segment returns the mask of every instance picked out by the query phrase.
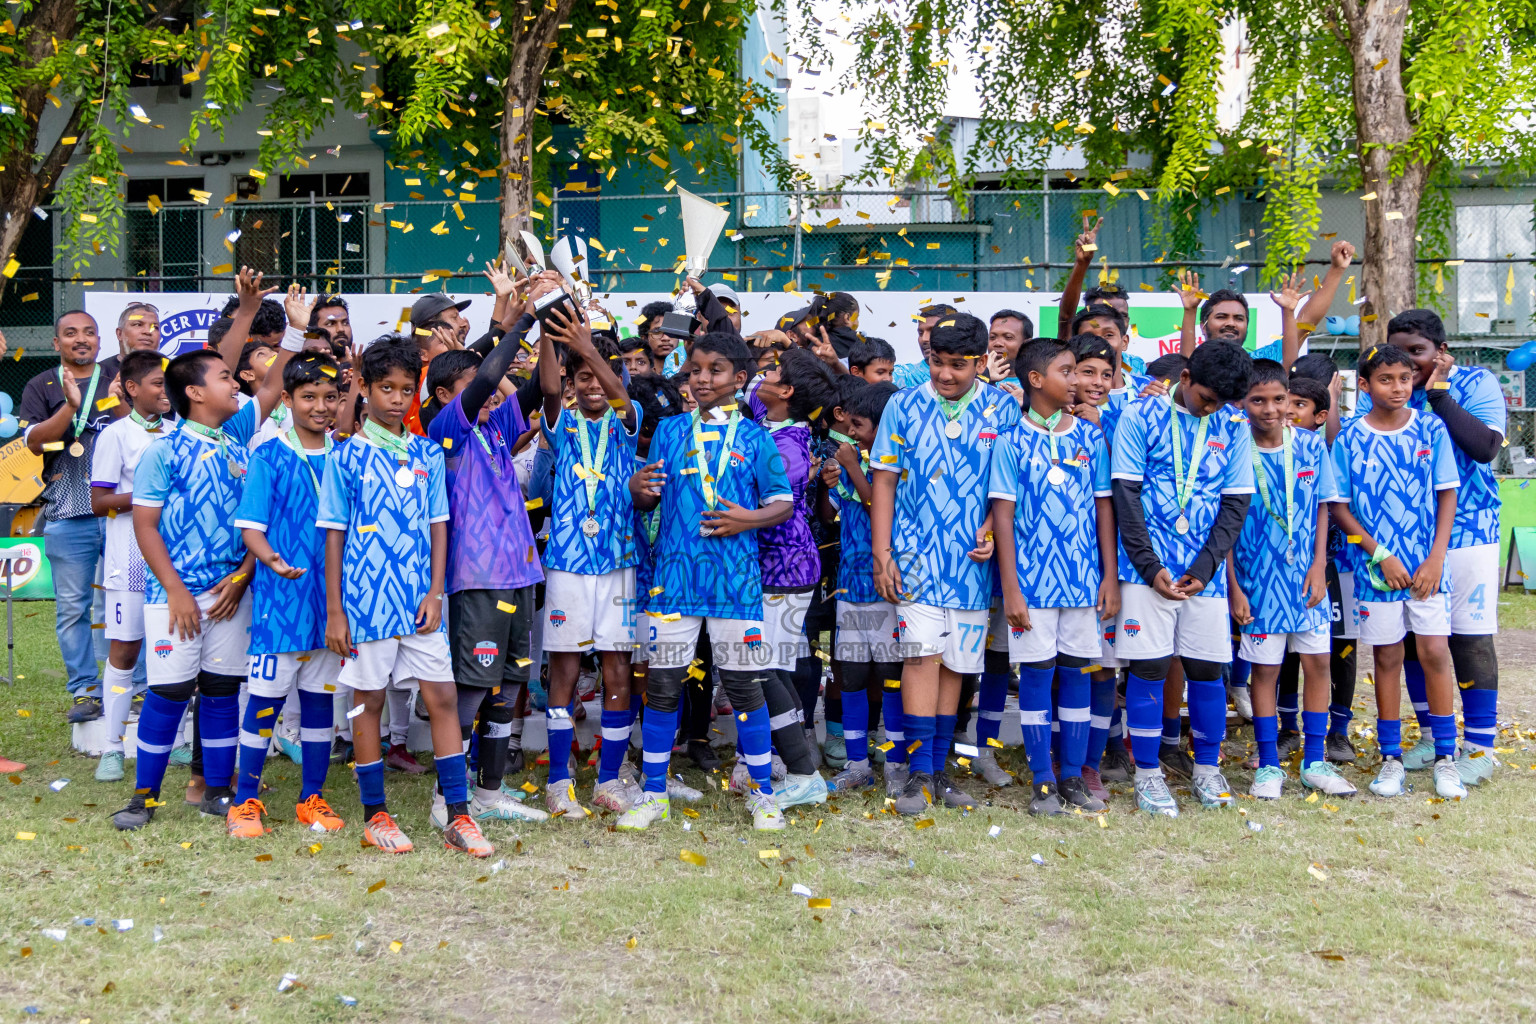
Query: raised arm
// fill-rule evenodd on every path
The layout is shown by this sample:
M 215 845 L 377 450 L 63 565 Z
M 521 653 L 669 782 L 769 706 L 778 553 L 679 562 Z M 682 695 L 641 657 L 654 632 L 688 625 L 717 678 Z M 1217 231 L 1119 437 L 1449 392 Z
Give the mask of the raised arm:
M 1059 303 L 1057 338 L 1064 342 L 1070 337 L 1071 323 L 1079 303 L 1082 287 L 1092 260 L 1092 254 L 1097 251 L 1096 238 L 1103 221 L 1101 216 L 1090 226 L 1086 213 L 1083 218 L 1083 230 L 1074 242 L 1074 262 Z
M 263 273 L 242 265 L 236 277 L 236 291 L 239 301 L 239 305 L 232 319 L 231 327 L 219 344 L 218 351 L 221 358 L 233 369 L 237 364 L 242 350 L 249 337 L 250 327 L 265 297 L 279 291 L 276 286 L 263 289 Z M 307 322 L 301 327 L 307 327 Z

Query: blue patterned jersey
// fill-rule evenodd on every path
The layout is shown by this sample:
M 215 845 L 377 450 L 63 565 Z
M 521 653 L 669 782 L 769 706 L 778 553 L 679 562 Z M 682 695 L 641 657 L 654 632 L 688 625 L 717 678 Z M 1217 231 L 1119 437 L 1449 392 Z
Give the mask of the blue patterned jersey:
M 1308 610 L 1302 582 L 1312 563 L 1317 526 L 1317 507 L 1339 498 L 1326 442 L 1317 432 L 1293 428 L 1291 490 L 1294 506 L 1290 549 L 1294 557 L 1288 562 L 1285 530 L 1266 507 L 1262 496 L 1256 492 L 1233 550 L 1235 574 L 1248 601 L 1255 622 L 1242 628 L 1245 633 L 1280 634 L 1305 631 L 1329 623 L 1327 600 Z M 1283 519 L 1287 509 L 1283 448 L 1258 449 L 1260 467 L 1273 511 Z
M 1456 515 L 1450 539 L 1450 548 L 1458 548 L 1499 543 L 1499 514 L 1501 504 L 1497 482 L 1492 465 L 1476 462 L 1452 441 L 1452 449 L 1460 477 Z M 1503 437 L 1507 430 L 1507 409 L 1502 390 L 1493 374 L 1482 367 L 1456 365 L 1452 367 L 1447 381 L 1451 398 L 1464 409 Z M 1427 399 L 1427 391 L 1420 389 L 1412 392 L 1410 407 L 1438 419 Z M 1357 411 L 1362 415 L 1370 411 L 1372 404 L 1369 395 L 1361 394 Z
M 649 591 L 654 587 L 654 543 L 649 533 L 654 527 L 659 533 L 659 507 L 647 513 L 632 508 L 631 524 L 634 535 L 636 551 L 635 578 L 635 614 L 637 618 L 645 613 L 649 600 Z
M 542 558 L 545 569 L 600 576 L 618 569 L 633 567 L 637 561 L 635 537 L 632 525 L 634 507 L 627 483 L 635 469 L 634 434 L 626 430 L 618 413 L 593 421 L 575 410 L 561 408 L 553 423 L 545 423 L 541 429 L 553 452 L 555 463 L 549 532 Z M 598 456 L 600 438 L 605 432 L 608 439 L 595 490 L 596 510 L 589 513 L 588 486 L 583 471 L 578 430 L 585 430 L 593 460 Z M 602 525 L 597 535 L 589 538 L 582 532 L 582 524 L 591 515 Z M 636 409 L 635 432 L 639 430 L 639 415 Z
M 252 588 L 251 656 L 310 651 L 323 648 L 326 614 L 324 550 L 325 531 L 316 525 L 319 499 L 317 484 L 324 479 L 329 458 L 321 451 L 301 455 L 292 448 L 286 436 L 280 436 L 253 452 L 243 495 L 233 525 L 263 531 L 270 545 L 289 565 L 308 570 L 294 581 L 279 576 L 263 563 L 256 563 Z
M 1429 555 L 1436 529 L 1437 491 L 1457 488 L 1460 480 L 1450 440 L 1439 418 L 1413 411 L 1407 426 L 1389 433 L 1374 429 L 1361 415 L 1346 422 L 1336 437 L 1332 453 L 1340 501 L 1347 503 L 1357 522 L 1381 545 L 1385 545 L 1412 574 Z M 1355 595 L 1358 601 L 1403 601 L 1411 599 L 1409 590 L 1385 591 L 1374 586 L 1361 551 L 1355 577 Z M 1441 592 L 1449 591 L 1448 576 L 1442 573 Z
M 239 530 L 233 523 L 243 492 L 249 441 L 256 430 L 256 402 L 243 407 L 221 426 L 229 440 L 222 451 L 217 443 L 185 428 L 185 423 L 170 435 L 156 439 L 143 454 L 134 477 L 133 505 L 162 508 L 159 527 L 180 580 L 195 597 L 238 569 L 247 552 Z M 145 604 L 166 604 L 168 595 L 152 571 L 146 578 Z M 231 460 L 241 468 L 237 474 L 230 469 Z
M 1100 407 L 1100 424 L 1106 439 L 1106 443 L 1112 450 L 1115 431 L 1126 407 L 1133 402 L 1139 401 L 1140 392 L 1152 381 L 1150 377 L 1133 373 L 1122 376 L 1127 383 L 1120 388 L 1111 390 L 1104 405 Z
M 1171 425 L 1175 414 L 1180 432 L 1185 474 L 1190 471 L 1200 419 L 1178 405 L 1177 415 L 1168 397 L 1156 397 L 1129 404 L 1119 422 L 1112 447 L 1112 478 L 1142 482 L 1141 505 L 1151 543 L 1161 562 L 1176 582 L 1189 568 L 1203 548 L 1216 519 L 1223 494 L 1252 494 L 1255 488 L 1250 456 L 1251 437 L 1246 418 L 1221 409 L 1209 416 L 1204 451 L 1185 514 L 1190 527 L 1185 534 L 1175 530 L 1179 514 Z M 1118 544 L 1119 577 L 1122 582 L 1145 583 L 1126 553 L 1122 539 Z M 1227 589 L 1224 567 L 1215 572 L 1200 596 L 1226 597 Z
M 931 368 L 925 359 L 918 361 L 898 364 L 893 367 L 893 382 L 898 388 L 905 389 L 918 387 L 931 381 Z
M 1056 459 L 1066 478 L 1058 486 L 1047 479 L 1052 465 L 1052 441 L 1045 429 L 1026 418 L 1000 440 L 993 459 L 989 495 L 1016 503 L 1013 528 L 1020 590 L 1029 607 L 1042 609 L 1095 607 L 1103 570 L 1098 544 L 1096 497 L 1110 497 L 1110 460 L 1101 429 L 1086 421 L 1074 418 L 1067 430 L 1054 434 Z M 996 522 L 997 529 L 1007 528 L 1007 524 Z
M 418 435 L 409 434 L 409 468 L 413 480 L 403 487 L 395 478 L 400 465 L 394 455 L 367 441 L 361 431 L 335 450 L 327 465 L 319 502 L 318 526 L 346 533 L 343 561 L 343 598 L 353 644 L 415 633 L 417 610 L 431 586 L 431 524 L 450 519 L 442 447 Z
M 947 422 L 931 382 L 890 397 L 871 451 L 872 469 L 898 473 L 890 548 L 901 573 L 904 594 L 913 602 L 944 608 L 977 610 L 989 608 L 993 591 L 991 564 L 977 564 L 968 557 L 986 515 L 992 461 L 997 439 L 1019 423 L 1020 409 L 1017 400 L 1003 391 L 978 381 L 973 388 L 974 397 L 957 420 L 961 434 L 952 440 L 944 433 Z
M 841 549 L 838 567 L 835 599 L 851 603 L 868 604 L 882 599 L 874 587 L 871 542 L 871 523 L 868 509 L 860 499 L 846 467 L 840 469 L 839 483 L 831 495 L 831 501 L 838 510 L 841 532 Z M 865 479 L 872 481 L 872 469 Z
M 666 476 L 659 507 L 661 511 L 651 589 L 661 587 L 661 592 L 648 596 L 648 613 L 760 620 L 762 616 L 762 585 L 756 531 L 750 530 L 724 537 L 700 537 L 700 521 L 706 509 L 695 459 L 691 416 L 673 416 L 656 426 L 647 461 L 662 461 Z M 792 501 L 791 490 L 775 444 L 769 432 L 742 414 L 723 469 L 717 473 L 728 430 L 725 420 L 701 423 L 702 453 L 719 498 L 753 510 L 774 501 Z

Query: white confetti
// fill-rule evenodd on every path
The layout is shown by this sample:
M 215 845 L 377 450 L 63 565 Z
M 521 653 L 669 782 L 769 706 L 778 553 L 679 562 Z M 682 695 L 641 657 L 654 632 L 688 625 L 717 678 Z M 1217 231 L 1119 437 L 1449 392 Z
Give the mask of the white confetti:
M 277 991 L 281 993 L 286 991 L 293 987 L 298 980 L 297 974 L 285 973 L 277 986 Z
M 1000 835 L 1001 829 L 999 825 L 993 825 L 989 830 L 989 836 L 995 838 Z
M 131 919 L 114 919 L 112 923 L 118 932 L 126 932 L 132 930 L 135 922 Z
M 956 754 L 973 758 L 979 756 L 979 751 L 976 746 L 962 743 L 953 743 L 953 749 Z
M 800 897 L 809 898 L 813 897 L 813 893 L 811 889 L 804 885 L 796 882 L 792 887 L 792 894 Z
M 55 792 L 59 792 L 69 784 L 71 780 L 67 778 L 61 778 L 50 783 L 49 788 Z
M 1038 866 L 1044 866 L 1045 860 L 1041 854 L 1036 853 L 1031 856 L 1031 861 Z
M 41 934 L 57 942 L 64 942 L 67 936 L 67 930 L 58 928 L 50 928 L 41 930 Z

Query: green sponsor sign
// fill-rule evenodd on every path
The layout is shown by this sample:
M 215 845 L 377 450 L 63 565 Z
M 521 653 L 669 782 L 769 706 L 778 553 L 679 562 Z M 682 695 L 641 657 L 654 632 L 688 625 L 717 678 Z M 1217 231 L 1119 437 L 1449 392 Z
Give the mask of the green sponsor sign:
M 0 537 L 0 559 L 11 560 L 11 581 L 14 600 L 52 600 L 54 596 L 50 566 L 45 554 L 44 540 L 40 537 Z M 0 563 L 0 589 L 4 586 L 4 566 Z

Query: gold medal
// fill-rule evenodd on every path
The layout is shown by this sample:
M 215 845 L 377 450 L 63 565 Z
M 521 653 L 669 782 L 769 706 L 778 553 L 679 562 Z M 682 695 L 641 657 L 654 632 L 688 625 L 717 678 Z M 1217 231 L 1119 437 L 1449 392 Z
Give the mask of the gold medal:
M 72 456 L 78 458 L 85 454 L 85 448 L 82 442 L 77 440 L 69 446 L 68 453 Z

